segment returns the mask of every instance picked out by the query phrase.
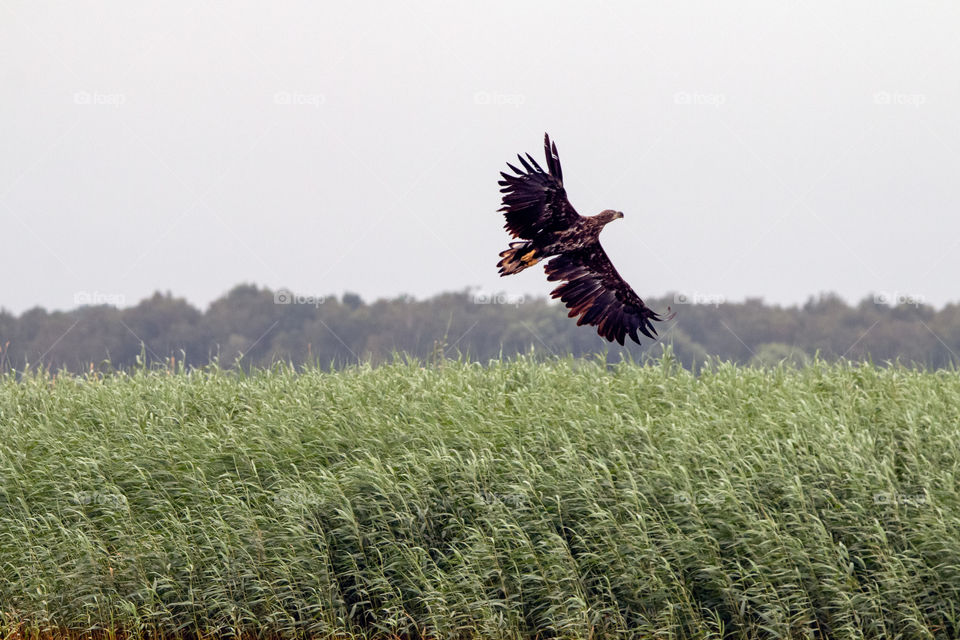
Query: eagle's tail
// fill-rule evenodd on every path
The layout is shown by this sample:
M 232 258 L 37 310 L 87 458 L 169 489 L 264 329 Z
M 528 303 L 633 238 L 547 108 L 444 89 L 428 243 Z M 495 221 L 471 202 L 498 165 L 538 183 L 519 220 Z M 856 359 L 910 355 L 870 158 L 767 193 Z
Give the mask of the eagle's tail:
M 515 274 L 539 262 L 542 256 L 538 255 L 538 250 L 534 247 L 532 242 L 526 241 L 522 242 L 510 242 L 510 248 L 500 253 L 502 259 L 497 265 L 500 269 L 499 274 L 503 276 Z

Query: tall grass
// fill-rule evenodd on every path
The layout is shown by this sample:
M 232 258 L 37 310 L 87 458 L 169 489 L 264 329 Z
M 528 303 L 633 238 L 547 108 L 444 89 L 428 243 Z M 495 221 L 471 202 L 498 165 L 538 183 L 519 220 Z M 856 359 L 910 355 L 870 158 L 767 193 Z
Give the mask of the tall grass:
M 94 631 L 137 637 L 173 636 L 529 638 L 923 638 L 960 637 L 960 427 L 960 378 L 956 373 L 818 363 L 801 369 L 752 369 L 718 364 L 694 376 L 666 358 L 658 364 L 608 367 L 577 360 L 493 362 L 486 366 L 447 361 L 426 368 L 411 362 L 331 373 L 277 367 L 247 376 L 214 369 L 190 373 L 147 371 L 101 377 L 6 376 L 0 386 L 0 632 L 23 635 Z

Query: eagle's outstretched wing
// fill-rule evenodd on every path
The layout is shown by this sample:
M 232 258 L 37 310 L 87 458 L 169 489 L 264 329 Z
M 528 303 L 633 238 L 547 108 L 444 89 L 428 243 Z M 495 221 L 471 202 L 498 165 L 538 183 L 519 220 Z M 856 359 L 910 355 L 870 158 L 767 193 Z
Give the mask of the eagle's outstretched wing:
M 549 281 L 566 281 L 551 292 L 551 297 L 560 299 L 570 310 L 569 317 L 579 316 L 577 323 L 597 326 L 599 335 L 611 341 L 617 340 L 623 346 L 625 336 L 629 335 L 635 342 L 640 343 L 637 331 L 652 339 L 658 334 L 651 321 L 671 320 L 673 314 L 663 318 L 649 308 L 644 303 L 618 273 L 598 241 L 580 250 L 556 256 L 547 263 L 545 269 Z
M 501 187 L 503 205 L 499 211 L 503 212 L 507 221 L 504 228 L 515 238 L 533 239 L 543 232 L 557 231 L 568 228 L 580 217 L 568 200 L 562 182 L 562 172 L 556 147 L 545 133 L 545 153 L 549 173 L 545 173 L 529 153 L 526 160 L 518 154 L 523 169 L 507 164 L 518 175 L 510 175 L 501 171 L 502 180 L 498 182 Z

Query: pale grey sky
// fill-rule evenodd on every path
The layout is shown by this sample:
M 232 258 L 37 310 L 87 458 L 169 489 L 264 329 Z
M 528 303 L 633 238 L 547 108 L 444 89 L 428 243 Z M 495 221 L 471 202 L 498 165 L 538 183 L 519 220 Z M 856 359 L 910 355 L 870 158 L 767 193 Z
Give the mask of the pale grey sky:
M 406 293 L 420 297 L 468 286 L 517 294 L 548 294 L 541 267 L 501 280 L 495 265 L 508 239 L 499 214 L 498 172 L 520 151 L 541 157 L 544 130 L 557 141 L 570 200 L 583 215 L 614 207 L 627 216 L 609 226 L 601 238 L 617 267 L 643 298 L 675 291 L 735 300 L 751 295 L 788 305 L 829 289 L 854 302 L 871 292 L 917 297 L 936 305 L 960 300 L 960 179 L 960 4 L 949 2 L 474 2 L 26 2 L 0 1 L 0 217 L 2 224 L 0 306 L 16 313 L 37 305 L 71 309 L 82 295 L 131 305 L 160 288 L 203 307 L 237 283 L 250 282 L 309 295 L 356 291 L 367 300 Z

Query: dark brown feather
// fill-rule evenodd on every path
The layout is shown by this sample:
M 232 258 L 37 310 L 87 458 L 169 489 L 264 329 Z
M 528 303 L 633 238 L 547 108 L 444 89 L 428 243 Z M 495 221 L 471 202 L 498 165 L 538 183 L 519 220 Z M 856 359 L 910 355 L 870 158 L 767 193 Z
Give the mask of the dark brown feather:
M 550 173 L 545 173 L 538 163 L 528 154 L 527 159 L 518 155 L 523 170 L 507 162 L 508 166 L 516 175 L 500 172 L 504 180 L 498 181 L 503 195 L 501 211 L 506 217 L 505 229 L 515 238 L 532 239 L 546 232 L 552 232 L 569 228 L 580 217 L 568 200 L 562 184 L 560 163 L 554 146 L 552 157 L 548 137 L 546 137 L 547 165 Z
M 555 143 L 551 143 L 549 137 L 546 133 L 544 139 L 545 154 L 547 161 L 548 169 L 551 175 L 555 176 L 558 181 L 562 184 L 562 173 L 557 148 Z
M 612 264 L 599 242 L 595 242 L 580 250 L 556 256 L 545 267 L 549 281 L 564 281 L 550 293 L 553 298 L 559 298 L 570 310 L 570 317 L 579 316 L 577 323 L 597 326 L 599 334 L 606 339 L 623 344 L 626 335 L 639 344 L 638 332 L 652 339 L 658 335 L 652 322 L 665 320 L 649 308 L 623 279 Z

